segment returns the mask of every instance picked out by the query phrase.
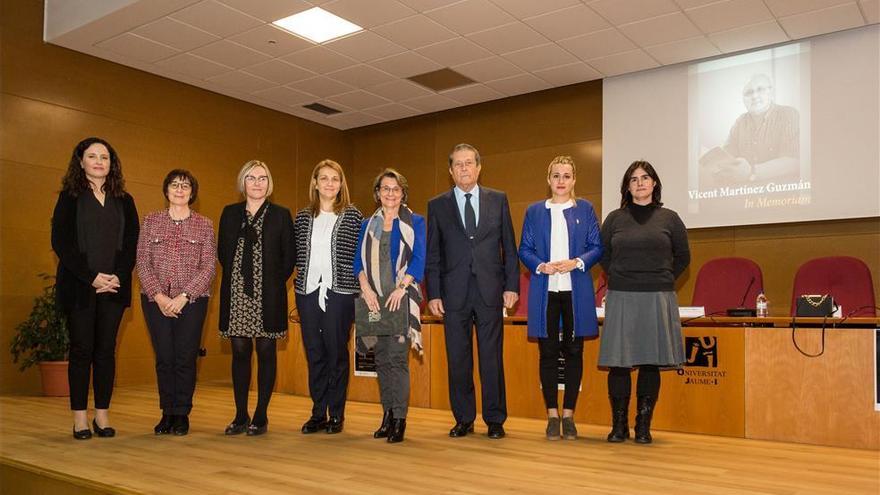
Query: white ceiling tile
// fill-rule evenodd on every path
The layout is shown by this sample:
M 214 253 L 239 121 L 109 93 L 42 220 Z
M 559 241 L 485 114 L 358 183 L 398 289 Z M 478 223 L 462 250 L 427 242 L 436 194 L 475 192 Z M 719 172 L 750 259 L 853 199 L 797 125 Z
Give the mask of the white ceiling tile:
M 324 117 L 320 122 L 343 130 L 358 127 L 366 126 L 382 122 L 382 118 L 372 115 L 359 112 L 348 112 Z M 322 114 L 315 113 L 319 116 Z
M 486 84 L 496 90 L 508 96 L 513 96 L 531 92 L 540 91 L 552 87 L 547 82 L 531 74 L 521 74 L 513 77 L 486 82 Z
M 443 95 L 459 102 L 464 105 L 469 105 L 505 97 L 503 94 L 482 84 L 473 84 L 468 86 L 457 88 L 442 92 Z
M 703 36 L 649 47 L 644 49 L 662 64 L 667 65 L 719 55 L 722 52 Z
M 406 105 L 411 106 L 423 112 L 433 112 L 440 111 L 458 106 L 458 102 L 444 96 L 437 94 L 432 94 L 425 96 L 403 101 Z
M 673 0 L 683 9 L 688 9 L 700 6 L 719 1 L 720 0 Z
M 182 51 L 187 51 L 217 40 L 220 38 L 182 22 L 167 17 L 163 17 L 156 21 L 140 27 L 132 32 L 133 33 L 156 42 L 163 44 Z
M 388 99 L 379 96 L 362 90 L 355 91 L 341 94 L 328 98 L 329 101 L 337 105 L 342 105 L 357 110 L 363 110 L 367 108 L 373 107 L 390 103 Z
M 370 31 L 363 31 L 344 38 L 324 44 L 323 46 L 336 52 L 362 62 L 373 60 L 404 52 L 404 48 Z
M 405 118 L 422 113 L 418 110 L 408 106 L 396 103 L 392 103 L 368 109 L 365 112 L 382 118 L 387 121 Z
M 864 16 L 867 23 L 872 24 L 880 22 L 880 0 L 860 0 L 860 6 Z
M 580 0 L 542 0 L 538 1 L 534 0 L 491 0 L 497 5 L 509 13 L 520 19 L 531 17 L 579 4 Z
M 471 34 L 468 38 L 495 53 L 500 54 L 506 53 L 546 43 L 548 40 L 543 36 L 522 22 L 516 22 L 502 26 Z
M 236 68 L 240 68 L 269 60 L 271 57 L 241 45 L 226 40 L 222 40 L 217 42 L 204 46 L 192 51 L 192 53 L 221 64 Z
M 457 65 L 488 57 L 493 54 L 487 50 L 464 38 L 454 38 L 454 39 L 438 43 L 415 50 L 420 54 L 446 67 Z
M 225 4 L 249 15 L 263 20 L 267 22 L 272 22 L 312 8 L 312 5 L 305 1 L 299 0 L 220 0 Z
M 765 0 L 766 4 L 775 16 L 779 17 L 783 17 L 806 12 L 851 2 L 853 0 Z
M 339 54 L 320 46 L 317 46 L 303 50 L 285 56 L 280 59 L 321 74 L 329 72 L 353 65 L 358 63 L 350 58 Z
M 573 7 L 563 9 L 539 16 L 526 19 L 525 22 L 548 38 L 555 41 L 604 29 L 611 26 L 603 18 L 584 5 L 577 5 Z
M 174 13 L 170 17 L 174 18 L 217 36 L 224 38 L 260 25 L 265 22 L 260 19 L 248 15 L 214 0 L 206 0 Z
M 635 44 L 623 35 L 616 29 L 612 28 L 577 37 L 562 40 L 557 43 L 578 57 L 582 60 L 586 60 L 623 52 L 636 48 Z
M 434 10 L 427 13 L 428 16 L 455 32 L 464 35 L 513 22 L 514 18 L 487 0 L 464 0 L 464 1 Z
M 158 66 L 182 74 L 199 79 L 206 79 L 232 70 L 234 69 L 188 53 L 183 53 L 155 63 Z
M 402 53 L 371 62 L 371 65 L 385 72 L 401 78 L 405 78 L 424 73 L 440 69 L 444 67 L 439 64 L 423 56 L 411 51 L 407 51 Z
M 724 52 L 729 53 L 789 41 L 789 38 L 776 21 L 769 21 L 711 34 L 709 36 L 710 40 Z
M 224 88 L 245 93 L 252 93 L 258 91 L 267 89 L 275 86 L 275 84 L 267 80 L 238 71 L 234 71 L 212 77 L 206 80 Z
M 273 57 L 278 57 L 286 55 L 292 52 L 315 46 L 312 42 L 291 34 L 284 30 L 276 27 L 270 24 L 266 24 L 228 38 L 229 40 L 258 51 Z
M 315 96 L 286 87 L 280 86 L 253 93 L 254 96 L 276 103 L 288 106 L 300 106 L 315 101 Z
M 618 27 L 624 34 L 637 44 L 644 47 L 695 37 L 702 34 L 683 13 L 678 12 L 659 16 L 628 24 L 622 25 Z
M 178 50 L 163 44 L 155 42 L 131 33 L 126 33 L 109 39 L 96 44 L 95 46 L 141 61 L 154 62 L 178 53 Z
M 347 84 L 360 88 L 376 85 L 393 80 L 394 77 L 384 72 L 369 66 L 361 64 L 343 69 L 327 74 L 327 76 Z
M 548 69 L 537 71 L 534 74 L 543 79 L 554 86 L 558 87 L 591 80 L 599 79 L 603 76 L 591 67 L 584 63 L 579 62 L 577 63 L 569 64 Z
M 678 6 L 671 0 L 597 0 L 589 3 L 590 7 L 603 16 L 607 20 L 616 25 L 637 21 L 660 15 L 679 11 Z
M 422 86 L 406 80 L 400 79 L 367 88 L 369 92 L 386 98 L 393 101 L 400 101 L 427 95 L 433 94 L 430 90 L 426 89 Z
M 857 4 L 852 3 L 782 18 L 778 20 L 790 37 L 797 39 L 862 26 L 865 22 Z
M 386 23 L 407 17 L 415 13 L 414 10 L 396 0 L 338 0 L 321 5 L 321 8 L 331 12 L 349 21 L 368 29 Z
M 573 63 L 579 61 L 576 57 L 556 44 L 552 43 L 532 47 L 503 55 L 504 57 L 526 71 L 534 71 L 557 66 Z
M 642 50 L 638 49 L 631 51 L 594 59 L 588 61 L 590 65 L 607 77 L 656 67 L 659 65 L 649 55 Z
M 280 84 L 285 84 L 313 77 L 317 74 L 312 72 L 277 59 L 273 59 L 265 62 L 244 68 L 243 71 L 274 82 Z
M 458 35 L 427 17 L 420 14 L 374 28 L 373 31 L 394 42 L 411 50 L 434 43 L 454 38 Z
M 705 33 L 712 33 L 736 28 L 741 26 L 754 24 L 773 19 L 773 16 L 762 0 L 726 0 L 685 11 L 689 18 Z
M 324 98 L 334 95 L 352 91 L 354 87 L 324 76 L 317 77 L 289 84 L 286 86 L 294 89 L 305 92 Z
M 505 78 L 520 74 L 523 72 L 520 68 L 508 61 L 500 57 L 493 57 L 453 67 L 454 70 L 478 82 L 484 82 L 492 80 Z
M 410 7 L 420 12 L 424 12 L 447 6 L 461 0 L 398 0 Z

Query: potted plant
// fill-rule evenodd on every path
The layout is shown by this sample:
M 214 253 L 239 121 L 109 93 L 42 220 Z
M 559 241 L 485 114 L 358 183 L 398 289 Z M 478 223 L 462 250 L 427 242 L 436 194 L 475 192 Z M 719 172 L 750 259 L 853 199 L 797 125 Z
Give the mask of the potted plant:
M 40 366 L 44 396 L 69 396 L 69 386 L 67 377 L 69 340 L 65 317 L 56 304 L 54 277 L 42 272 L 39 277 L 50 284 L 43 288 L 42 294 L 34 299 L 33 307 L 29 316 L 26 320 L 17 325 L 10 347 L 14 363 L 20 363 L 19 369 L 22 371 L 35 364 Z

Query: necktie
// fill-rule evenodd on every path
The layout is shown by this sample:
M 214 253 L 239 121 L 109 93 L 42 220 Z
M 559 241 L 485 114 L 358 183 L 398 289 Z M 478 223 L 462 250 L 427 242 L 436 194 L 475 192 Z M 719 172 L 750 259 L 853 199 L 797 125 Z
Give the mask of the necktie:
M 465 193 L 466 202 L 464 210 L 465 224 L 465 228 L 467 236 L 472 240 L 474 236 L 476 231 L 476 217 L 474 209 L 471 202 L 472 193 Z

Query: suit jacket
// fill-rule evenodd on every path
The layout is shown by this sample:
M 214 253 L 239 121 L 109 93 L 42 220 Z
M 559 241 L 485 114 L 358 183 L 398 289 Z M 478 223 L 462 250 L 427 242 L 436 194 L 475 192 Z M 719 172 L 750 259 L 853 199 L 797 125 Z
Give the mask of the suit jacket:
M 519 271 L 515 239 L 506 193 L 480 186 L 479 207 L 479 222 L 473 241 L 466 236 L 464 225 L 452 189 L 428 201 L 428 221 L 426 275 L 428 299 L 442 299 L 446 310 L 458 310 L 465 307 L 471 275 L 475 275 L 483 301 L 490 306 L 503 306 L 502 293 L 506 291 L 519 292 Z
M 94 296 L 95 290 L 91 285 L 98 273 L 88 266 L 86 255 L 80 250 L 77 225 L 77 197 L 63 191 L 59 195 L 52 218 L 51 241 L 52 247 L 59 258 L 56 279 L 56 295 L 58 306 L 67 311 L 84 308 L 89 304 L 89 298 Z M 123 222 L 122 247 L 116 251 L 114 273 L 119 278 L 120 286 L 115 294 L 109 294 L 110 298 L 127 308 L 131 303 L 132 271 L 135 265 L 137 243 L 140 227 L 138 215 L 132 196 L 125 192 L 119 199 L 123 207 Z M 92 194 L 88 190 L 82 194 Z
M 597 219 L 591 202 L 578 198 L 574 207 L 563 210 L 568 232 L 568 250 L 570 259 L 580 258 L 584 264 L 585 270 L 575 269 L 570 272 L 572 288 L 572 296 L 575 336 L 594 336 L 598 334 L 598 327 L 594 304 L 594 294 L 590 268 L 601 259 L 603 249 Z M 536 273 L 537 266 L 550 260 L 552 219 L 550 211 L 543 200 L 533 204 L 527 209 L 524 220 L 519 251 L 520 258 L 531 273 L 528 298 L 528 333 L 529 337 L 547 338 L 546 318 L 548 297 L 549 275 Z
M 262 269 L 263 323 L 266 330 L 276 332 L 288 329 L 288 302 L 286 281 L 292 274 L 296 261 L 293 234 L 293 224 L 290 211 L 286 208 L 270 203 L 267 208 L 263 222 L 262 239 Z M 222 268 L 220 310 L 220 330 L 226 332 L 229 324 L 232 268 L 241 224 L 245 216 L 245 202 L 227 205 L 222 212 L 219 226 L 218 247 L 218 259 Z

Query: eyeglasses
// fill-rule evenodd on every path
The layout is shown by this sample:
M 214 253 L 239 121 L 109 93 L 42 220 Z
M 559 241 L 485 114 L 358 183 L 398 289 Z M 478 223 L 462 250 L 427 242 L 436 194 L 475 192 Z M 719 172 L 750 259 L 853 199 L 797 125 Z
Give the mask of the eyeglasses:
M 170 189 L 179 189 L 185 191 L 190 190 L 192 187 L 190 183 L 186 182 L 172 182 L 168 185 Z
M 379 189 L 380 192 L 384 194 L 395 194 L 395 195 L 399 194 L 403 191 L 400 187 L 396 186 L 392 187 L 386 186 L 381 186 Z
M 249 184 L 256 184 L 254 183 L 260 184 L 267 183 L 268 181 L 268 176 L 261 176 L 257 177 L 250 175 L 246 175 L 245 177 L 245 181 Z

